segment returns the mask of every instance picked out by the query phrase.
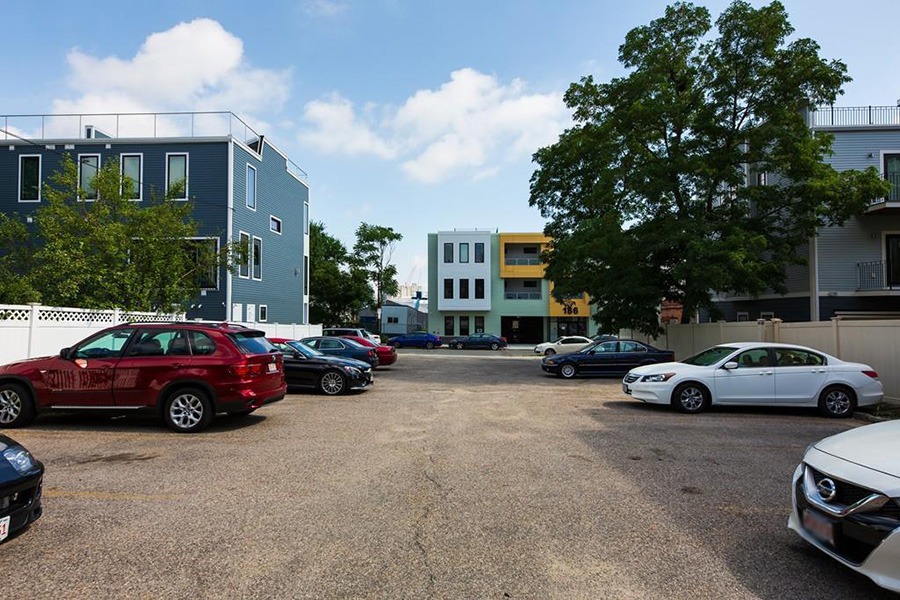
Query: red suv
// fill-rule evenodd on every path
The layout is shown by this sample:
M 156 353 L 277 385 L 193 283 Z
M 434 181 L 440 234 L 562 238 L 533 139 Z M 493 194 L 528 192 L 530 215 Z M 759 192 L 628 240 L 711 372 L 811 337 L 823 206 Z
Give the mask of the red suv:
M 69 348 L 62 349 L 58 356 L 25 360 L 0 367 L 0 428 L 25 426 L 40 412 L 52 410 L 106 409 L 117 412 L 143 411 L 160 415 L 171 429 L 178 432 L 196 432 L 208 426 L 217 412 L 243 416 L 270 402 L 282 399 L 286 392 L 282 355 L 266 340 L 264 332 L 233 325 L 185 322 L 181 323 L 129 323 L 106 329 Z

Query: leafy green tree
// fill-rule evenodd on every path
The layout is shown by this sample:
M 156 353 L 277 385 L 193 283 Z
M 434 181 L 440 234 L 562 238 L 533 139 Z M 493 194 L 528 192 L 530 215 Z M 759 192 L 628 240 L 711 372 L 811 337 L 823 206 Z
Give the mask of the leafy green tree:
M 367 273 L 352 265 L 346 247 L 338 240 L 326 233 L 324 223 L 312 221 L 310 227 L 310 322 L 338 325 L 355 322 L 361 309 L 372 302 L 372 290 L 367 281 Z
M 397 267 L 390 262 L 397 242 L 402 241 L 402 235 L 389 227 L 368 224 L 363 221 L 356 231 L 356 242 L 354 246 L 354 259 L 357 266 L 365 271 L 375 291 L 375 308 L 377 312 L 381 307 L 386 296 L 395 295 L 399 292 L 399 285 L 396 279 L 397 275 Z
M 80 188 L 76 162 L 67 154 L 63 159 L 60 170 L 50 175 L 43 191 L 44 201 L 34 214 L 34 230 L 29 232 L 19 215 L 0 220 L 0 299 L 9 302 L 40 301 L 46 304 L 104 309 L 117 307 L 129 310 L 171 310 L 173 306 L 186 307 L 199 293 L 201 283 L 214 277 L 220 265 L 232 268 L 240 250 L 227 245 L 220 250 L 210 244 L 197 241 L 198 224 L 191 219 L 191 202 L 171 202 L 152 196 L 140 204 L 127 199 L 135 196 L 132 179 L 121 177 L 117 160 L 111 159 L 91 178 L 87 189 Z M 176 197 L 181 189 L 171 189 L 168 197 Z
M 605 331 L 628 327 L 651 333 L 659 332 L 658 307 L 662 299 L 683 303 L 686 318 L 702 307 L 713 311 L 712 291 L 757 295 L 769 288 L 783 294 L 786 266 L 804 261 L 798 252 L 822 225 L 839 225 L 864 210 L 869 199 L 886 194 L 887 185 L 874 170 L 837 172 L 822 160 L 831 150 L 832 136 L 810 132 L 804 114 L 818 105 L 833 103 L 848 79 L 843 62 L 819 58 L 819 46 L 807 37 L 786 41 L 793 31 L 782 3 L 776 2 L 755 9 L 746 2 L 734 1 L 713 25 L 707 9 L 680 2 L 668 7 L 663 17 L 628 32 L 618 58 L 629 74 L 601 84 L 588 75 L 570 86 L 564 98 L 574 114 L 575 125 L 533 156 L 538 166 L 531 179 L 530 203 L 549 221 L 544 232 L 554 239 L 545 257 L 547 277 L 555 282 L 557 296 L 587 290 L 596 305 L 598 324 Z M 767 185 L 755 185 L 755 173 L 767 173 Z

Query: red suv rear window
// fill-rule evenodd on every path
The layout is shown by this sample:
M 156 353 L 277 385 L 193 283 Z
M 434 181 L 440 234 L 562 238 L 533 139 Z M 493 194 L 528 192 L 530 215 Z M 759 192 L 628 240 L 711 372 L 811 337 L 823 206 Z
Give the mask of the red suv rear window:
M 277 348 L 273 345 L 265 337 L 265 333 L 260 331 L 248 331 L 246 332 L 237 332 L 227 333 L 228 337 L 234 341 L 236 345 L 243 354 L 267 354 L 271 352 L 279 352 Z

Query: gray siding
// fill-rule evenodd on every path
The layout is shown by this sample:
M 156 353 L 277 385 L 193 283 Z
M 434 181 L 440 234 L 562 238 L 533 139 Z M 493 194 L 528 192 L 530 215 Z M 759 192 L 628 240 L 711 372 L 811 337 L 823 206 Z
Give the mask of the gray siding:
M 245 312 L 248 304 L 257 306 L 267 305 L 269 322 L 303 323 L 303 289 L 305 284 L 304 259 L 304 203 L 309 200 L 309 188 L 287 172 L 285 158 L 266 143 L 261 158 L 235 143 L 233 163 L 233 239 L 238 242 L 240 230 L 262 239 L 262 280 L 240 278 L 237 274 L 232 276 L 232 303 L 241 304 Z M 247 164 L 256 168 L 257 178 L 256 211 L 246 207 Z M 282 220 L 282 235 L 270 230 L 270 215 Z

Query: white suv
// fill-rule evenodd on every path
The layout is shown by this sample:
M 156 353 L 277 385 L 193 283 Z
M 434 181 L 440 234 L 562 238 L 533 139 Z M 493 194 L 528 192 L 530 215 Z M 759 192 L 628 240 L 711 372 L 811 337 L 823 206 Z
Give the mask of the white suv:
M 365 329 L 361 328 L 328 327 L 327 327 L 323 329 L 323 336 L 334 336 L 338 337 L 343 336 L 356 336 L 369 339 L 378 344 L 381 344 L 381 339 L 379 335 L 371 333 Z

